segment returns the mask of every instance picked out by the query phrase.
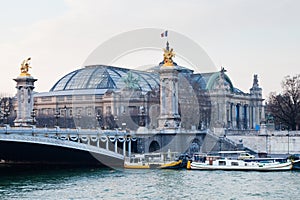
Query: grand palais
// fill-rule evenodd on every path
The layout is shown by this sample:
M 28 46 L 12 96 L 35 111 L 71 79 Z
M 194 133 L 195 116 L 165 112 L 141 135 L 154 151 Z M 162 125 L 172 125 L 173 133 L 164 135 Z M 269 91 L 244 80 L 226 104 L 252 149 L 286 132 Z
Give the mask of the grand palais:
M 38 127 L 49 127 L 58 126 L 64 128 L 70 128 L 79 127 L 84 128 L 123 129 L 136 130 L 140 127 L 145 127 L 149 129 L 157 129 L 160 110 L 160 77 L 159 70 L 163 63 L 157 64 L 157 66 L 147 70 L 134 70 L 120 67 L 101 65 L 94 65 L 82 67 L 62 76 L 51 88 L 48 92 L 34 92 L 34 104 L 32 114 L 33 122 Z M 206 129 L 216 127 L 230 129 L 257 129 L 264 117 L 264 108 L 262 94 L 262 90 L 259 85 L 257 74 L 253 78 L 253 83 L 249 83 L 251 87 L 249 92 L 243 92 L 233 85 L 224 68 L 214 72 L 208 73 L 195 73 L 191 70 L 181 66 L 177 66 L 179 73 L 178 104 L 179 114 L 181 118 L 180 125 L 182 129 Z M 13 106 L 14 112 L 12 113 L 17 113 L 16 101 Z M 172 91 L 164 93 L 167 95 L 172 95 Z

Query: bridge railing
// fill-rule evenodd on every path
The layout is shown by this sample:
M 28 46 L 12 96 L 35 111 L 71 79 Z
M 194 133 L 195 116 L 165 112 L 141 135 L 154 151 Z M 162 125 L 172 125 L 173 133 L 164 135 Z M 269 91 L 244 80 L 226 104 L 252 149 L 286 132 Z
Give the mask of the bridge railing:
M 58 127 L 52 128 L 36 128 L 35 126 L 29 127 L 15 127 L 5 126 L 0 128 L 0 134 L 11 135 L 16 135 L 29 136 L 32 138 L 38 137 L 39 138 L 49 138 L 57 140 L 61 140 L 73 142 L 82 143 L 100 148 L 102 148 L 100 142 L 105 143 L 105 149 L 109 151 L 109 142 L 114 143 L 114 152 L 118 154 L 118 142 L 123 143 L 123 155 L 126 156 L 126 141 L 128 144 L 128 155 L 131 156 L 131 141 L 136 141 L 135 135 L 127 131 L 123 130 L 113 130 L 91 129 L 83 129 L 79 128 L 75 129 L 62 128 Z

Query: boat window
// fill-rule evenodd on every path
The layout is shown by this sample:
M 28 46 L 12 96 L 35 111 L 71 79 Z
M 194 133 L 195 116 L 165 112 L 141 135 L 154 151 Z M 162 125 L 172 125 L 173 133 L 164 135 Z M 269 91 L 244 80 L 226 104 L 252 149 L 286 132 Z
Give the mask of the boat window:
M 226 165 L 226 161 L 219 161 L 219 165 Z
M 239 165 L 238 162 L 231 162 L 231 166 L 238 166 Z

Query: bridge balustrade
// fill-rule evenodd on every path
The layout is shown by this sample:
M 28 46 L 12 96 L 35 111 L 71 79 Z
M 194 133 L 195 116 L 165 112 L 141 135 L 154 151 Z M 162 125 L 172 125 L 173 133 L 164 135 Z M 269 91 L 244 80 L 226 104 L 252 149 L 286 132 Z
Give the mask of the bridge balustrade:
M 83 129 L 79 128 L 75 129 L 63 128 L 58 127 L 52 128 L 36 128 L 35 126 L 29 127 L 12 127 L 8 126 L 0 127 L 0 139 L 6 139 L 10 138 L 35 142 L 46 142 L 58 145 L 63 145 L 67 144 L 77 148 L 76 143 L 79 144 L 82 149 L 82 145 L 86 145 L 89 147 L 94 147 L 100 149 L 104 149 L 110 152 L 109 146 L 109 142 L 114 143 L 114 153 L 118 154 L 118 142 L 123 142 L 123 156 L 126 157 L 126 143 L 128 143 L 128 156 L 132 155 L 131 154 L 131 141 L 136 141 L 136 137 L 128 132 L 124 130 L 113 130 L 91 129 Z M 105 143 L 105 148 L 101 148 L 100 142 Z

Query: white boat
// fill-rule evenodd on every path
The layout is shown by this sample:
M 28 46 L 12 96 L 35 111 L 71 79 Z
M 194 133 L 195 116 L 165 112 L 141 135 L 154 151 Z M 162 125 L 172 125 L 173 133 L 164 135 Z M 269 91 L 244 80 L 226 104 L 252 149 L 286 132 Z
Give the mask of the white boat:
M 217 156 L 207 156 L 205 157 L 199 161 L 194 161 L 187 166 L 191 169 L 204 170 L 235 170 L 256 171 L 276 171 L 291 170 L 292 168 L 292 162 L 289 160 L 285 160 L 285 161 L 274 158 L 274 159 L 270 158 L 268 159 L 254 160 L 256 159 L 250 160 L 242 160 L 236 159 L 224 158 Z

